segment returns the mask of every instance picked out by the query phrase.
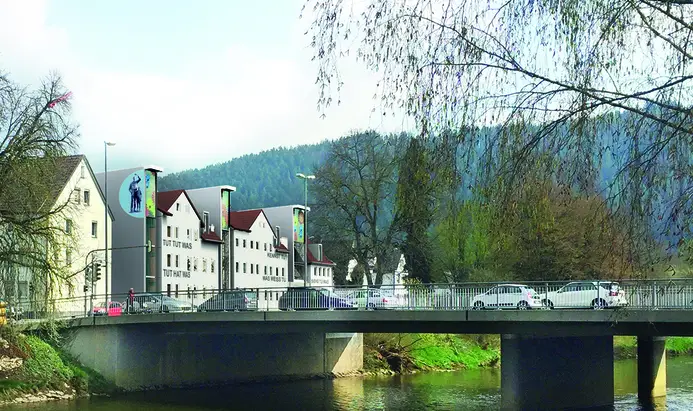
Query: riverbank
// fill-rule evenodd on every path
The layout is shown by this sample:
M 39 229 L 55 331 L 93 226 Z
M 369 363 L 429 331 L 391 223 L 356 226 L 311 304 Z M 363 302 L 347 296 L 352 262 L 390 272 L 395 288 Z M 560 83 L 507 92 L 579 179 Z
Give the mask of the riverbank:
M 496 367 L 500 365 L 500 335 L 418 334 L 376 334 L 364 334 L 364 372 L 373 375 L 405 373 L 413 373 L 421 371 L 450 371 L 483 367 Z M 616 336 L 614 340 L 614 360 L 637 358 L 637 337 Z M 693 355 L 693 337 L 669 337 L 666 342 L 667 356 Z
M 10 327 L 2 327 L 0 331 L 0 404 L 39 402 L 52 400 L 69 399 L 103 393 L 111 393 L 115 388 L 106 382 L 98 373 L 83 366 L 56 347 L 56 342 L 46 334 L 42 336 L 26 335 L 15 332 Z

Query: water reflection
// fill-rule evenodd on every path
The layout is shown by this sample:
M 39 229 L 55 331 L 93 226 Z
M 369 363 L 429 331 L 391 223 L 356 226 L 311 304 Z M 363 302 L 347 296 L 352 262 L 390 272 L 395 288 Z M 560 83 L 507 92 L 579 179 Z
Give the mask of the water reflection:
M 299 381 L 287 383 L 238 385 L 221 388 L 162 392 L 135 393 L 115 398 L 84 400 L 69 402 L 10 406 L 2 409 L 9 411 L 110 411 L 114 410 L 141 411 L 200 411 L 223 410 L 366 410 L 378 409 L 391 410 L 453 410 L 486 411 L 499 409 L 500 403 L 500 369 L 479 369 L 450 373 L 424 373 L 404 376 L 365 378 L 347 378 L 328 381 Z M 616 411 L 688 411 L 693 409 L 693 357 L 667 359 L 668 395 L 645 408 L 637 403 L 637 366 L 634 360 L 619 361 L 615 364 L 614 375 Z

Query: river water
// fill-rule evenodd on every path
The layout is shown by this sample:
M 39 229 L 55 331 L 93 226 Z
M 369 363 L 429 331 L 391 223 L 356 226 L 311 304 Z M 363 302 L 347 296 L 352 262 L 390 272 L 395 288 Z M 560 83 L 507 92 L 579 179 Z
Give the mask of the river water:
M 388 377 L 347 378 L 332 380 L 297 381 L 285 383 L 236 385 L 223 388 L 132 393 L 113 398 L 96 398 L 76 401 L 10 406 L 1 410 L 72 411 L 193 411 L 224 410 L 453 410 L 486 411 L 500 409 L 500 371 L 496 369 L 480 369 L 445 373 L 423 373 L 411 375 Z M 657 405 L 656 410 L 693 411 L 693 357 L 667 358 L 668 389 L 666 401 Z M 634 359 L 615 362 L 615 410 L 643 410 L 637 403 L 637 365 Z

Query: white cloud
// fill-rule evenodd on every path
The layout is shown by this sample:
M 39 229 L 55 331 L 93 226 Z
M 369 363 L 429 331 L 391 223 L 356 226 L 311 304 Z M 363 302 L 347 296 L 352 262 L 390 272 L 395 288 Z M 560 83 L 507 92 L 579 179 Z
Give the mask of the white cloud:
M 350 64 L 343 72 L 348 85 L 342 96 L 343 104 L 328 111 L 328 117 L 322 121 L 316 109 L 315 67 L 310 63 L 310 51 L 301 46 L 307 41 L 298 33 L 303 27 L 297 22 L 291 43 L 295 49 L 279 57 L 265 50 L 245 47 L 236 39 L 229 39 L 229 49 L 203 61 L 186 62 L 183 55 L 175 73 L 117 72 L 94 68 L 84 62 L 88 59 L 71 46 L 68 30 L 47 24 L 48 1 L 44 0 L 30 1 L 0 0 L 0 15 L 4 16 L 0 30 L 0 66 L 12 72 L 14 78 L 23 82 L 35 81 L 53 69 L 60 71 L 68 88 L 73 91 L 74 117 L 81 126 L 81 151 L 87 154 L 93 167 L 102 168 L 103 140 L 117 141 L 117 146 L 109 150 L 109 165 L 116 167 L 132 167 L 144 164 L 157 164 L 170 171 L 202 166 L 281 145 L 287 146 L 335 138 L 353 129 L 373 128 L 396 130 L 404 125 L 401 120 L 383 120 L 379 113 L 371 113 L 375 77 Z

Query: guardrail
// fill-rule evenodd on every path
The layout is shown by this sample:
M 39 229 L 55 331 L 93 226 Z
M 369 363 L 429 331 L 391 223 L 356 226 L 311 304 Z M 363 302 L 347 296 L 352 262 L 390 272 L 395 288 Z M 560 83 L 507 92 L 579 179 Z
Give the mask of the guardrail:
M 687 280 L 643 280 L 552 282 L 437 284 L 421 285 L 385 285 L 375 288 L 338 286 L 307 288 L 283 288 L 277 287 L 224 290 L 194 290 L 168 294 L 164 292 L 127 294 L 96 295 L 56 299 L 47 302 L 19 304 L 18 320 L 75 318 L 89 316 L 111 316 L 144 314 L 227 311 L 326 310 L 454 310 L 509 309 L 529 310 L 544 309 L 666 309 L 693 310 L 693 279 Z

